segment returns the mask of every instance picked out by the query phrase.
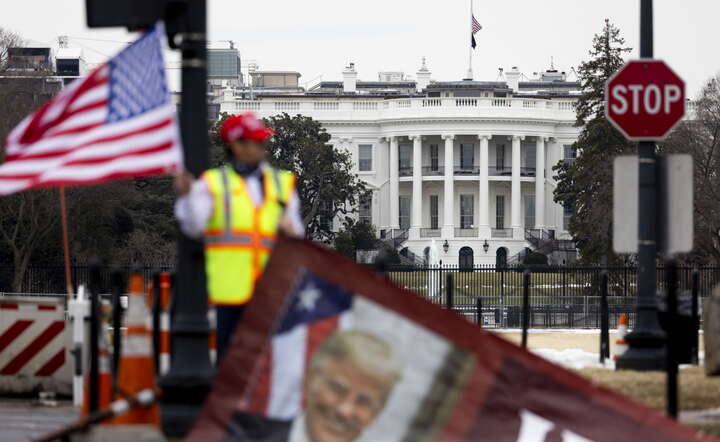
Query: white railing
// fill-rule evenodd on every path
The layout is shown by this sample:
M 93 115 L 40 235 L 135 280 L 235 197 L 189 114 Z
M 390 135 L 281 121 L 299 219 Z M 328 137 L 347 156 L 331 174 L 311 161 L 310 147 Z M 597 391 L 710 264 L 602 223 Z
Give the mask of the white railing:
M 274 103 L 275 105 L 275 110 L 280 111 L 296 111 L 300 110 L 300 106 L 301 102 L 297 101 L 280 101 Z
M 491 102 L 493 107 L 511 107 L 512 103 L 512 99 L 502 98 L 493 98 Z
M 575 121 L 575 102 L 571 100 L 555 100 L 522 98 L 490 97 L 406 98 L 385 100 L 381 98 L 373 100 L 365 97 L 361 100 L 340 98 L 336 100 L 320 99 L 309 97 L 293 97 L 293 99 L 272 99 L 246 100 L 238 99 L 221 102 L 221 111 L 235 113 L 246 111 L 255 112 L 261 116 L 271 116 L 283 112 L 290 112 L 311 116 L 318 119 L 329 118 L 344 120 L 353 120 L 360 113 L 363 119 L 399 119 L 420 117 L 429 118 L 437 117 L 456 118 L 492 118 L 496 117 L 517 118 L 526 118 L 571 121 Z
M 260 110 L 261 101 L 236 101 L 235 104 L 235 110 L 241 111 L 244 110 Z
M 353 102 L 353 110 L 360 111 L 377 110 L 378 106 L 378 102 L 364 101 L 356 101 L 358 102 Z
M 458 107 L 477 107 L 478 101 L 477 99 L 471 98 L 459 98 L 455 99 L 455 106 Z
M 339 102 L 327 102 L 321 101 L 319 102 L 314 102 L 314 110 L 338 110 L 339 108 Z
M 441 99 L 423 99 L 422 102 L 422 107 L 439 107 L 443 104 L 442 103 Z

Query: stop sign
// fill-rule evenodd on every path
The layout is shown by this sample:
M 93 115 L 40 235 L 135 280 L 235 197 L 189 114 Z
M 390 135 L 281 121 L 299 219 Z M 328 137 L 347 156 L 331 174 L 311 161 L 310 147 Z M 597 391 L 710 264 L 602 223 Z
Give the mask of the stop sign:
M 647 59 L 630 61 L 611 77 L 606 86 L 605 95 L 605 110 L 607 119 L 630 140 L 659 140 L 664 138 L 669 132 L 685 115 L 685 82 L 671 70 L 663 61 Z

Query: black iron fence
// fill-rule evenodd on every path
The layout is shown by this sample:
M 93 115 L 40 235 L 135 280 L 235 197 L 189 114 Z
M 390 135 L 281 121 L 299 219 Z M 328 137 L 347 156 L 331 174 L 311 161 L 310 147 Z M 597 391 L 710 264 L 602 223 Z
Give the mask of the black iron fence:
M 621 313 L 627 313 L 631 328 L 635 321 L 635 304 L 637 285 L 637 267 L 549 267 L 531 270 L 530 295 L 530 326 L 538 328 L 599 328 L 601 319 L 600 296 L 602 272 L 608 272 L 608 303 L 610 315 L 610 327 L 614 328 Z M 391 267 L 386 270 L 387 277 L 402 287 L 415 292 L 440 305 L 448 306 L 487 327 L 521 328 L 522 308 L 523 272 L 512 269 L 483 266 L 464 268 L 448 266 L 437 267 Z M 695 271 L 698 275 L 698 291 L 701 298 L 708 296 L 715 285 L 720 282 L 720 267 L 679 268 L 679 294 L 688 293 L 692 290 L 692 276 Z M 665 285 L 665 269 L 659 266 L 657 274 L 659 294 L 663 292 Z M 452 275 L 453 289 L 448 291 L 447 282 L 448 274 Z M 448 299 L 448 293 L 452 294 L 452 299 Z
M 637 267 L 547 267 L 532 270 L 529 293 L 530 303 L 530 326 L 538 328 L 596 328 L 600 326 L 600 289 L 602 272 L 608 272 L 608 300 L 611 327 L 615 327 L 620 313 L 628 314 L 631 328 L 635 320 L 635 303 L 637 284 Z M 451 305 L 454 310 L 460 312 L 473 321 L 481 320 L 486 327 L 520 328 L 521 324 L 523 273 L 513 269 L 484 266 L 461 268 L 454 266 L 398 266 L 385 269 L 388 277 L 397 284 L 443 306 Z M 64 266 L 33 266 L 28 269 L 19 290 L 25 293 L 65 293 Z M 708 296 L 714 286 L 720 282 L 720 267 L 680 267 L 679 272 L 679 294 L 692 290 L 692 276 L 695 271 L 698 275 L 698 291 L 701 298 Z M 101 271 L 101 292 L 109 294 L 111 287 L 111 274 L 115 269 L 128 276 L 133 266 L 120 267 L 103 267 Z M 14 292 L 13 283 L 14 270 L 12 266 L 0 266 L 0 292 Z M 90 266 L 76 265 L 71 267 L 73 285 L 88 284 Z M 146 278 L 159 271 L 173 271 L 173 265 L 138 266 Z M 665 268 L 659 267 L 657 275 L 659 291 L 665 287 Z M 453 281 L 452 299 L 448 299 L 447 278 L 450 273 Z

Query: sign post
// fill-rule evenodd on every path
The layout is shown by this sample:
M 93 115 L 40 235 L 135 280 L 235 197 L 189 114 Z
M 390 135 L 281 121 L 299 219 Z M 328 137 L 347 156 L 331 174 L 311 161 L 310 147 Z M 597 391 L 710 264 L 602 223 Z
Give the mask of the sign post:
M 630 349 L 616 362 L 617 369 L 652 370 L 663 370 L 665 363 L 664 334 L 660 327 L 657 312 L 656 283 L 656 266 L 658 231 L 656 217 L 658 205 L 658 195 L 656 141 L 664 138 L 669 132 L 684 116 L 685 96 L 684 82 L 662 61 L 653 60 L 653 0 L 640 0 L 640 60 L 628 63 L 609 80 L 606 89 L 606 115 L 609 121 L 630 139 L 639 141 L 638 152 L 638 278 L 637 321 L 633 330 L 627 337 Z

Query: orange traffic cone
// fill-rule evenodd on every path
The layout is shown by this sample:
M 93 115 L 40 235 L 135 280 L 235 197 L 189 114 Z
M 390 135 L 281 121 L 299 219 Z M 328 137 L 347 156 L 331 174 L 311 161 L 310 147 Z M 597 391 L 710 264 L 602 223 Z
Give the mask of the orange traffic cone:
M 621 314 L 619 319 L 617 332 L 617 336 L 615 346 L 615 351 L 613 357 L 616 360 L 629 349 L 629 345 L 625 338 L 628 332 L 628 316 L 625 314 Z
M 112 401 L 112 376 L 110 366 L 110 354 L 108 348 L 108 344 L 105 332 L 100 332 L 98 350 L 99 357 L 98 390 L 98 409 L 104 409 L 109 407 Z M 85 377 L 84 385 L 84 399 L 81 411 L 81 417 L 86 417 L 89 413 L 90 392 L 89 383 L 89 375 Z M 105 324 L 101 322 L 101 329 L 106 330 Z
M 126 333 L 123 337 L 122 354 L 118 371 L 118 392 L 121 398 L 125 396 L 132 396 L 145 389 L 155 389 L 154 368 L 152 353 L 152 337 L 147 325 L 147 321 L 150 316 L 143 291 L 143 279 L 141 274 L 134 273 L 130 275 L 129 287 L 128 306 L 126 318 Z M 132 424 L 149 424 L 159 426 L 160 422 L 157 404 L 146 408 L 134 408 L 126 414 L 114 418 L 110 423 L 119 425 Z

